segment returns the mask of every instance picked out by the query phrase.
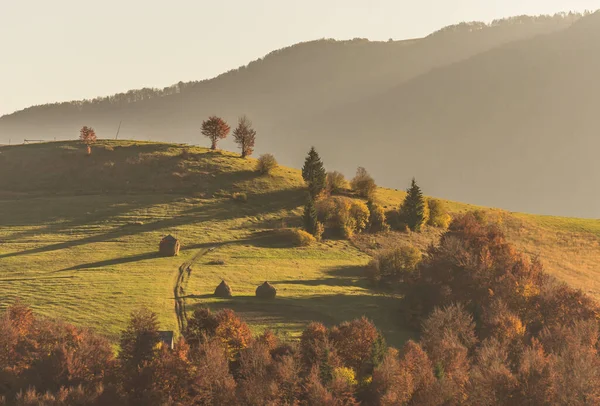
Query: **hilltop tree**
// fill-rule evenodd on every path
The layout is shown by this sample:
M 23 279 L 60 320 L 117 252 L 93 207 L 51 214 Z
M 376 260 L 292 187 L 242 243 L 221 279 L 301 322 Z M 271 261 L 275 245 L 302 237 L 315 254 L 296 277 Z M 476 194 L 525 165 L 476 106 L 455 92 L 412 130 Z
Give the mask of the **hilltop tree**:
M 219 117 L 215 116 L 211 116 L 208 120 L 203 121 L 201 130 L 202 134 L 209 138 L 211 141 L 211 149 L 216 150 L 218 140 L 226 138 L 230 131 L 230 127 L 224 120 Z
M 422 226 L 427 219 L 426 212 L 426 202 L 420 188 L 413 177 L 411 184 L 411 188 L 407 189 L 407 195 L 400 209 L 400 216 L 403 222 L 413 231 L 420 231 Z
M 317 152 L 314 147 L 311 147 L 302 169 L 302 176 L 308 186 L 309 192 L 313 199 L 317 197 L 326 187 L 326 171 L 318 153 Z
M 91 155 L 91 145 L 95 143 L 97 139 L 96 134 L 93 128 L 85 126 L 81 128 L 80 133 L 80 140 L 86 145 L 87 153 L 88 156 Z
M 248 116 L 242 115 L 239 119 L 237 128 L 233 132 L 233 136 L 236 142 L 239 146 L 241 150 L 241 157 L 244 158 L 251 155 L 253 151 L 255 143 L 256 131 L 252 127 L 252 122 L 246 117 Z
M 375 182 L 371 175 L 367 171 L 364 167 L 358 167 L 355 177 L 352 179 L 351 184 L 352 189 L 361 197 L 371 199 L 374 195 L 377 187 Z

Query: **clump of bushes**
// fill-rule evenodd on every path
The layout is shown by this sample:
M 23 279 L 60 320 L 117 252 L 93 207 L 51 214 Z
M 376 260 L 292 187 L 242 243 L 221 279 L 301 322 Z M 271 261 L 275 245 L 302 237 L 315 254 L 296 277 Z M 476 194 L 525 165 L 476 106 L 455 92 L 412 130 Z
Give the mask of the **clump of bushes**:
M 359 233 L 365 231 L 369 223 L 370 213 L 367 205 L 363 202 L 344 197 L 332 197 L 327 199 L 323 199 L 317 202 L 317 213 L 319 222 L 323 223 L 326 230 L 330 230 L 334 234 L 343 238 L 351 238 L 355 233 Z
M 278 164 L 275 158 L 272 154 L 267 153 L 262 155 L 258 159 L 256 169 L 259 173 L 264 175 L 272 173 L 272 171 L 278 167 Z
M 216 260 L 212 260 L 208 262 L 207 261 L 207 265 L 216 265 L 220 266 L 225 265 L 225 261 L 222 259 L 214 259 Z
M 448 211 L 444 202 L 438 199 L 428 199 L 427 204 L 429 211 L 429 216 L 427 221 L 427 225 L 431 226 L 446 229 L 450 225 L 451 217 L 448 213 Z
M 352 179 L 351 184 L 352 189 L 358 196 L 366 198 L 372 198 L 375 194 L 377 186 L 374 180 L 364 167 L 359 167 L 354 178 Z
M 388 285 L 393 283 L 404 282 L 413 274 L 421 260 L 422 256 L 421 252 L 415 247 L 406 245 L 380 253 L 372 260 L 368 267 L 368 277 L 375 283 Z
M 237 202 L 246 203 L 247 201 L 247 194 L 242 192 L 236 192 L 232 194 L 232 196 L 233 200 Z
M 312 235 L 304 230 L 298 229 L 286 228 L 278 231 L 278 236 L 283 240 L 294 246 L 299 247 L 304 247 L 309 246 L 316 242 L 316 238 Z
M 329 193 L 334 194 L 340 193 L 347 189 L 349 185 L 343 174 L 337 171 L 327 172 L 326 182 L 327 184 L 327 189 Z
M 369 212 L 369 219 L 368 230 L 373 233 L 381 232 L 385 232 L 390 230 L 390 226 L 388 225 L 384 208 L 371 200 L 367 204 Z

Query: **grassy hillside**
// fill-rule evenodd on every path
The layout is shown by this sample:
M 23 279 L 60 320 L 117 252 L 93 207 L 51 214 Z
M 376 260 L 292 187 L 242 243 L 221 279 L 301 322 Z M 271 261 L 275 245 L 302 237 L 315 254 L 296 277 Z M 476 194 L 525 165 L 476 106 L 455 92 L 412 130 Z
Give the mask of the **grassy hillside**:
M 253 170 L 254 160 L 242 160 L 235 154 L 179 145 L 125 141 L 102 141 L 94 148 L 92 157 L 86 158 L 82 146 L 72 141 L 0 148 L 0 174 L 0 204 L 0 309 L 18 297 L 33 305 L 35 312 L 94 327 L 114 338 L 132 310 L 144 304 L 158 312 L 162 327 L 177 330 L 174 288 L 181 264 L 192 262 L 190 276 L 185 278 L 181 295 L 188 312 L 200 305 L 234 308 L 257 330 L 276 325 L 281 334 L 295 335 L 308 322 L 315 319 L 329 324 L 364 315 L 373 319 L 392 343 L 398 344 L 412 334 L 398 323 L 397 297 L 372 290 L 361 275 L 375 249 L 407 242 L 424 248 L 439 236 L 439 231 L 429 230 L 422 234 L 395 233 L 359 236 L 355 241 L 329 241 L 306 248 L 294 248 L 268 235 L 268 230 L 298 225 L 304 196 L 303 183 L 298 170 L 281 167 L 270 176 L 258 176 Z M 550 272 L 600 298 L 599 221 L 524 215 L 488 210 L 502 220 L 511 239 L 528 252 L 541 255 Z M 180 238 L 183 246 L 180 257 L 162 258 L 156 256 L 159 240 L 168 233 Z M 279 298 L 274 302 L 258 301 L 253 290 L 266 279 L 277 287 Z M 397 207 L 404 197 L 404 192 L 380 188 L 377 198 L 390 209 Z M 228 301 L 210 296 L 222 277 L 232 285 L 235 297 Z M 448 201 L 453 213 L 476 207 Z M 231 197 L 234 192 L 247 193 L 248 203 L 238 202 Z
M 321 40 L 302 43 L 272 53 L 243 67 L 202 82 L 182 83 L 159 91 L 144 89 L 99 99 L 34 107 L 0 118 L 0 143 L 20 142 L 24 139 L 69 139 L 75 137 L 83 125 L 93 126 L 102 138 L 113 137 L 122 122 L 120 137 L 132 139 L 204 143 L 199 130 L 203 118 L 216 113 L 232 123 L 240 114 L 249 114 L 259 134 L 256 152 L 274 152 L 283 164 L 297 167 L 301 164 L 304 150 L 315 144 L 332 167 L 351 176 L 358 163 L 370 169 L 384 186 L 399 187 L 415 176 L 428 184 L 432 193 L 448 198 L 519 210 L 589 216 L 600 214 L 582 198 L 577 205 L 569 201 L 550 199 L 541 189 L 564 179 L 552 157 L 549 164 L 542 158 L 562 153 L 565 126 L 547 124 L 528 109 L 545 111 L 561 94 L 563 85 L 579 79 L 577 72 L 555 75 L 554 59 L 533 59 L 545 42 L 527 42 L 519 53 L 509 52 L 505 46 L 564 31 L 581 16 L 573 15 L 553 18 L 516 18 L 490 24 L 465 24 L 443 30 L 424 38 L 406 41 L 372 42 L 362 39 L 347 41 Z M 568 132 L 577 137 L 571 153 L 578 153 L 577 147 L 591 143 L 584 139 L 592 127 L 589 120 L 580 120 L 566 109 L 564 114 L 552 114 L 558 125 L 568 123 Z M 529 163 L 509 136 L 517 132 L 527 145 L 537 145 L 547 132 L 560 132 L 560 139 L 553 138 L 541 151 L 536 161 Z M 585 110 L 586 91 L 597 82 L 593 76 L 573 88 L 573 97 L 565 99 L 567 105 Z M 502 182 L 498 175 L 501 168 L 513 178 L 525 166 L 533 179 L 528 186 L 515 192 L 515 182 Z M 573 52 L 574 60 L 596 57 L 582 43 L 589 35 L 572 39 L 566 52 Z M 499 150 L 514 154 L 508 168 L 487 158 L 486 152 Z M 497 50 L 489 64 L 472 64 L 469 58 L 477 58 L 493 50 Z M 466 163 L 479 158 L 480 171 L 473 171 Z M 547 84 L 550 94 L 538 91 L 539 80 Z M 529 126 L 522 125 L 523 115 L 532 114 Z M 530 94 L 525 103 L 520 103 L 521 93 Z M 485 179 L 496 186 L 487 188 L 481 185 Z M 226 140 L 223 147 L 233 149 L 232 141 Z M 578 170 L 594 169 L 580 164 Z M 380 161 L 391 162 L 382 169 Z M 563 60 L 563 50 L 558 50 L 558 57 Z M 585 159 L 570 162 L 575 166 Z M 339 153 L 341 143 L 345 154 Z

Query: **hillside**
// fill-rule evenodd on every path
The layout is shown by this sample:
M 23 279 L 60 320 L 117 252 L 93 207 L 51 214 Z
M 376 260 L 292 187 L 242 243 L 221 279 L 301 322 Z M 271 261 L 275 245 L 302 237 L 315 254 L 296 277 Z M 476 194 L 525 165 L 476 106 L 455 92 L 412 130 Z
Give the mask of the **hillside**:
M 353 242 L 330 240 L 305 248 L 291 247 L 269 234 L 281 227 L 298 226 L 305 192 L 299 170 L 281 167 L 271 176 L 258 176 L 254 171 L 254 160 L 243 160 L 232 153 L 171 144 L 130 141 L 100 141 L 88 159 L 80 145 L 71 141 L 0 148 L 0 173 L 10 175 L 0 177 L 0 267 L 1 309 L 20 296 L 40 314 L 59 317 L 83 326 L 91 326 L 114 339 L 125 324 L 130 311 L 146 304 L 158 313 L 162 327 L 177 330 L 174 289 L 181 264 L 191 264 L 192 270 L 179 295 L 188 312 L 202 304 L 214 308 L 233 307 L 258 331 L 275 324 L 280 334 L 296 335 L 309 321 L 318 320 L 330 325 L 365 314 L 376 322 L 390 343 L 400 343 L 413 334 L 398 323 L 398 297 L 373 290 L 362 275 L 374 249 L 407 242 L 424 248 L 438 237 L 439 231 L 429 230 L 421 234 L 394 233 L 358 236 Z M 488 209 L 489 215 L 500 219 L 511 241 L 533 255 L 539 255 L 550 273 L 600 298 L 600 261 L 597 254 L 600 241 L 600 221 L 514 214 Z M 180 238 L 183 246 L 179 258 L 157 258 L 158 241 L 168 233 Z M 278 288 L 277 303 L 257 301 L 253 290 L 266 279 Z M 405 193 L 389 189 L 379 189 L 377 199 L 390 210 L 400 205 Z M 234 289 L 234 299 L 214 299 L 211 293 L 223 277 Z M 453 213 L 476 208 L 466 204 L 447 202 Z M 231 199 L 234 192 L 247 193 L 246 204 Z
M 73 139 L 82 125 L 92 125 L 101 137 L 113 137 L 122 121 L 120 137 L 132 139 L 204 143 L 198 132 L 201 120 L 210 114 L 218 114 L 231 121 L 244 112 L 252 118 L 260 135 L 257 152 L 273 152 L 283 164 L 300 166 L 303 151 L 315 143 L 331 165 L 350 176 L 358 163 L 370 169 L 382 185 L 401 188 L 414 174 L 437 196 L 522 211 L 597 217 L 600 213 L 589 201 L 596 196 L 577 189 L 569 201 L 548 197 L 550 187 L 554 190 L 563 173 L 556 175 L 556 158 L 563 150 L 556 138 L 564 140 L 567 128 L 577 141 L 569 144 L 573 153 L 592 149 L 586 134 L 594 129 L 586 111 L 593 111 L 594 101 L 585 99 L 586 91 L 595 87 L 598 79 L 584 75 L 593 71 L 596 49 L 588 44 L 597 26 L 593 16 L 582 19 L 574 15 L 549 18 L 514 18 L 490 24 L 457 25 L 421 39 L 385 42 L 323 40 L 304 43 L 271 53 L 262 59 L 207 81 L 179 84 L 160 91 L 145 89 L 96 100 L 34 107 L 0 118 L 0 143 L 19 142 L 23 139 Z M 487 157 L 486 151 L 529 151 L 530 145 L 539 145 L 540 139 L 549 140 L 533 162 L 522 155 L 514 155 L 505 179 L 499 177 L 500 165 Z M 532 181 L 516 191 L 513 176 L 529 173 Z M 572 171 L 594 171 L 593 167 L 578 167 L 587 158 L 578 155 L 570 164 Z M 573 65 L 557 64 L 566 52 L 572 53 Z M 526 148 L 515 147 L 512 134 L 525 139 Z M 581 75 L 571 67 L 584 66 L 590 58 L 589 69 Z M 380 167 L 381 158 L 394 163 Z M 566 92 L 562 105 L 555 99 Z M 231 140 L 222 145 L 233 150 Z M 552 113 L 552 123 L 544 119 Z M 371 142 L 363 141 L 367 133 Z

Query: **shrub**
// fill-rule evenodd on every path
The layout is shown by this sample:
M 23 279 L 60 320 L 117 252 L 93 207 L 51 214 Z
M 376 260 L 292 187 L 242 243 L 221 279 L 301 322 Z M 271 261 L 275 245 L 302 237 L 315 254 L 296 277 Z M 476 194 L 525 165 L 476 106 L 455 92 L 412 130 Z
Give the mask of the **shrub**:
M 233 200 L 239 202 L 243 203 L 247 202 L 247 194 L 242 192 L 236 192 L 232 194 L 232 196 Z
M 324 224 L 326 229 L 330 229 L 335 234 L 347 239 L 352 237 L 355 232 L 361 232 L 365 230 L 368 224 L 369 216 L 369 211 L 366 205 L 362 202 L 357 201 L 344 197 L 331 197 L 333 198 L 324 199 L 317 202 L 317 212 L 318 220 Z
M 368 269 L 369 276 L 374 282 L 379 283 L 405 282 L 409 276 L 413 274 L 421 260 L 422 256 L 421 252 L 416 247 L 408 246 L 402 246 L 396 249 L 383 252 L 377 255 L 371 262 Z
M 437 199 L 427 199 L 427 205 L 429 209 L 429 217 L 427 223 L 430 226 L 446 229 L 449 225 L 451 218 L 447 211 L 445 204 L 441 200 Z
M 369 212 L 369 219 L 368 230 L 371 232 L 380 232 L 389 231 L 390 227 L 386 221 L 386 216 L 384 208 L 370 200 L 367 205 Z
M 294 246 L 301 247 L 311 246 L 310 245 L 316 242 L 315 237 L 303 230 L 297 229 L 279 229 L 279 235 Z
M 351 184 L 352 190 L 356 192 L 360 196 L 366 198 L 370 198 L 374 196 L 377 187 L 374 180 L 366 170 L 365 168 L 359 167 L 354 178 L 352 179 Z
M 349 185 L 343 174 L 337 171 L 329 172 L 328 171 L 326 180 L 327 184 L 327 189 L 329 193 L 339 193 L 347 189 Z
M 355 220 L 355 231 L 360 232 L 364 231 L 367 227 L 369 222 L 370 214 L 369 210 L 367 206 L 364 202 L 360 201 L 354 201 L 350 208 L 350 214 L 351 218 Z
M 273 170 L 277 168 L 278 164 L 275 158 L 272 154 L 267 153 L 260 156 L 257 162 L 256 170 L 261 174 L 265 175 L 266 174 L 270 174 Z

